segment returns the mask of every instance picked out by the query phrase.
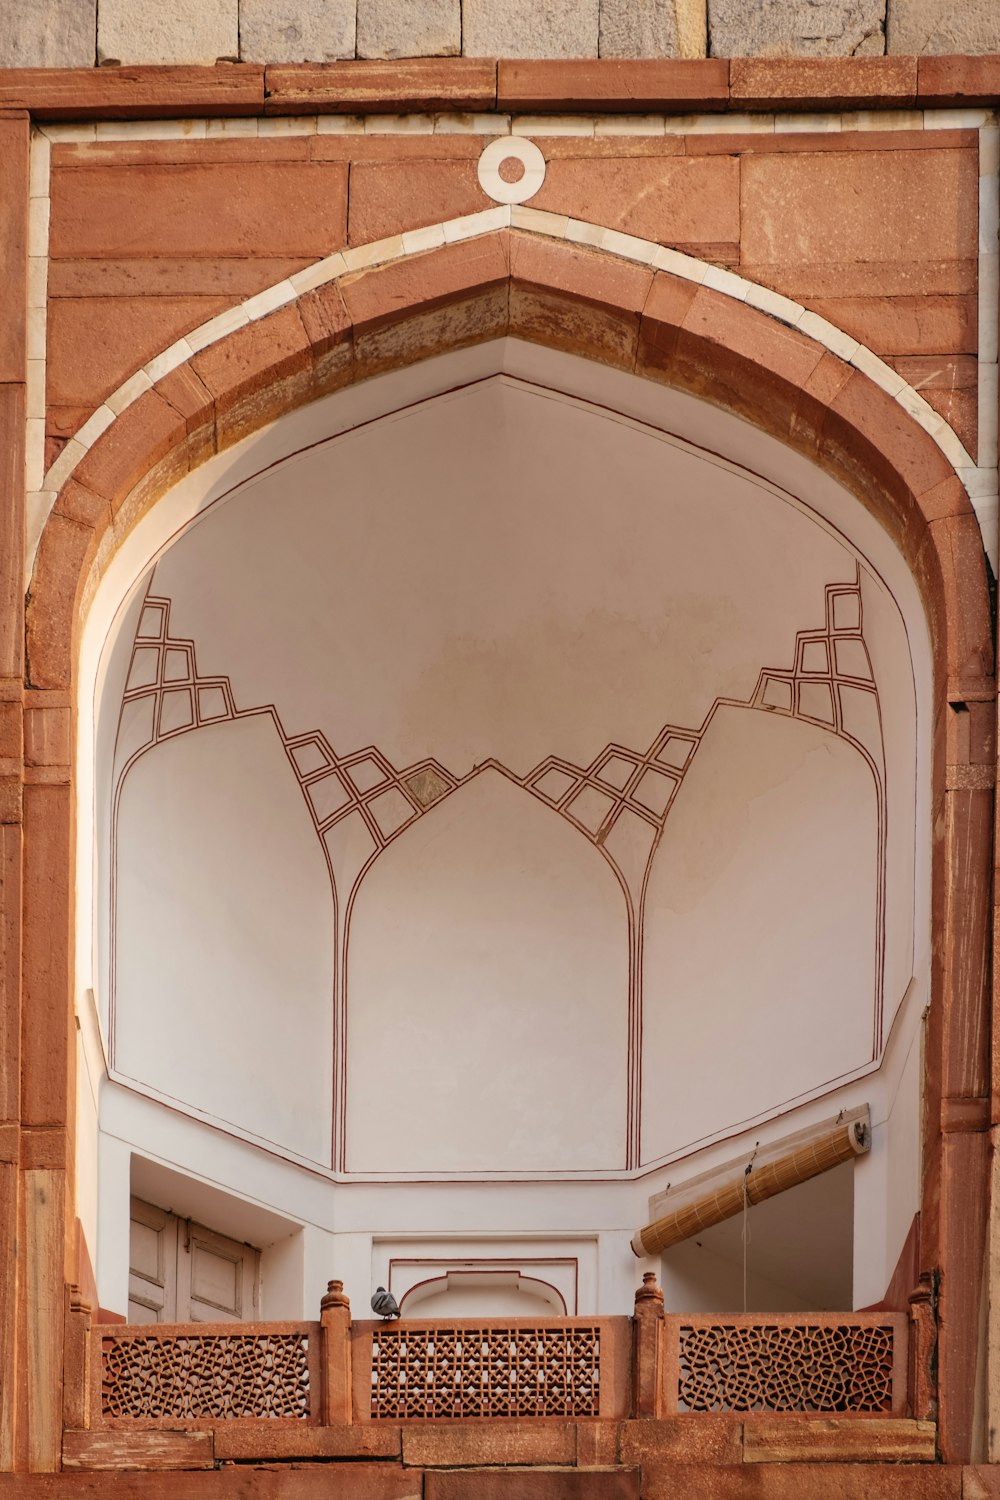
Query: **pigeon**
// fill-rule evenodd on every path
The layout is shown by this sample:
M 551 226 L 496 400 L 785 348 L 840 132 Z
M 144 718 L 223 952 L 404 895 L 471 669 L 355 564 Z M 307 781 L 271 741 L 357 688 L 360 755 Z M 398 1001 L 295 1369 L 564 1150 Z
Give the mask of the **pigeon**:
M 384 1287 L 378 1286 L 370 1302 L 372 1310 L 386 1321 L 400 1316 L 399 1307 L 394 1297 Z

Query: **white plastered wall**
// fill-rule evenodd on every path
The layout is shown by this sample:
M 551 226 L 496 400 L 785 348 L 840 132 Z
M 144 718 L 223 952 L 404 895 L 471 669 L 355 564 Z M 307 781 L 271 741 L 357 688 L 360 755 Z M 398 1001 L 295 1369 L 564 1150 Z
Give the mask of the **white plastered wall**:
M 115 1193 L 109 1178 L 120 1177 L 122 1143 L 264 1205 L 306 1226 L 301 1244 L 302 1280 L 308 1308 L 325 1280 L 350 1265 L 348 1290 L 358 1299 L 372 1282 L 372 1236 L 387 1232 L 547 1236 L 597 1236 L 599 1272 L 593 1297 L 602 1311 L 624 1311 L 641 1268 L 626 1249 L 629 1235 L 644 1218 L 647 1195 L 665 1184 L 664 1173 L 621 1182 L 487 1186 L 443 1182 L 416 1195 L 401 1184 L 387 1196 L 358 1182 L 333 1184 L 336 1174 L 317 1172 L 267 1154 L 251 1143 L 179 1115 L 162 1099 L 142 1098 L 114 1083 L 106 1086 L 106 1147 L 102 1153 L 102 1191 L 107 1205 Z M 89 681 L 97 681 L 99 653 L 120 597 L 167 536 L 217 494 L 330 425 L 348 427 L 371 416 L 501 369 L 678 432 L 802 494 L 835 525 L 849 522 L 852 539 L 868 557 L 875 558 L 906 613 L 917 670 L 917 699 L 927 705 L 927 650 L 914 586 L 873 522 L 833 483 L 752 429 L 688 398 L 568 358 L 508 343 L 481 349 L 379 381 L 289 418 L 231 451 L 167 497 L 116 558 L 90 616 L 84 655 Z M 886 1221 L 880 1252 L 870 1258 L 871 1276 L 883 1290 L 916 1202 L 903 1193 Z M 877 1127 L 887 1118 L 889 1101 L 900 1094 L 887 1066 L 841 1089 L 837 1100 L 870 1098 Z M 121 1285 L 121 1254 L 102 1233 L 99 1271 L 103 1295 L 113 1303 Z M 918 872 L 915 974 L 926 972 L 926 868 Z M 921 1003 L 919 977 L 897 1022 L 912 1042 Z M 830 1098 L 802 1103 L 784 1130 L 829 1113 Z M 81 761 L 87 773 L 92 763 L 87 706 L 81 717 Z M 80 944 L 81 980 L 93 981 L 89 929 Z M 926 764 L 918 770 L 918 828 L 926 807 Z M 701 1154 L 696 1171 L 715 1155 L 733 1153 L 731 1140 Z M 89 889 L 90 851 L 81 849 L 81 877 Z
M 185 1105 L 194 1106 L 307 1159 L 328 1159 L 331 1088 L 333 919 L 323 859 L 271 719 L 262 714 L 232 723 L 207 724 L 195 734 L 177 735 L 135 763 L 121 786 L 116 847 L 117 1006 L 113 1056 L 115 1071 Z

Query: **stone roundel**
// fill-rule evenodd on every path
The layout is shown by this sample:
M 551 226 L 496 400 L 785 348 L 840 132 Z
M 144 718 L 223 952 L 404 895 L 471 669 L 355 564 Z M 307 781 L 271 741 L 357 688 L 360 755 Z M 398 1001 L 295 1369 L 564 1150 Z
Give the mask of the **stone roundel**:
M 478 163 L 478 179 L 483 190 L 497 202 L 505 204 L 521 204 L 535 195 L 544 181 L 546 163 L 541 151 L 534 143 L 524 138 L 506 136 L 495 139 L 484 148 Z M 501 169 L 506 162 L 519 163 L 523 170 L 515 181 L 507 181 L 501 174 Z

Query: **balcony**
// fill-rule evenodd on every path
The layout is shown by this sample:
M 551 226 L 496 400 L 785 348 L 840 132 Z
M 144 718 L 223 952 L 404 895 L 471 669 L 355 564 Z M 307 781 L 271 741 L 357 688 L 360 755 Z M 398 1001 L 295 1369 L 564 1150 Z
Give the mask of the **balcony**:
M 72 1304 L 67 1314 L 68 1354 L 63 1462 L 66 1469 L 200 1469 L 235 1463 L 361 1459 L 392 1468 L 544 1466 L 620 1474 L 622 1496 L 637 1494 L 641 1470 L 681 1462 L 746 1463 L 796 1460 L 926 1462 L 935 1458 L 935 1428 L 922 1411 L 929 1344 L 921 1303 L 915 1303 L 912 1318 L 898 1313 L 699 1315 L 665 1313 L 656 1282 L 648 1276 L 637 1294 L 635 1317 L 354 1322 L 340 1285 L 332 1282 L 317 1322 L 135 1326 L 92 1323 L 88 1309 Z

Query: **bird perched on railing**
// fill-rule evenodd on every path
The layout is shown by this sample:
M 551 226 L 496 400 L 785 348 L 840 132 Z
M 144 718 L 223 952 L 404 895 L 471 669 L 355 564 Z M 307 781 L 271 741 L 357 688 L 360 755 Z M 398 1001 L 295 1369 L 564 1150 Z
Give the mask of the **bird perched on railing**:
M 379 1286 L 373 1295 L 370 1303 L 372 1310 L 386 1321 L 400 1316 L 400 1310 L 395 1298 L 383 1287 Z

